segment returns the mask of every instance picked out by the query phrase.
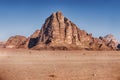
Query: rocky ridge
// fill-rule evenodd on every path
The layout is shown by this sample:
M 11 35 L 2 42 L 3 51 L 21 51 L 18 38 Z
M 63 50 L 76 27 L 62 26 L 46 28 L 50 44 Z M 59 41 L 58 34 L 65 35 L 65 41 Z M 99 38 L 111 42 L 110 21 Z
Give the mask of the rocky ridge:
M 44 49 L 48 49 L 57 50 L 55 49 L 62 50 L 74 50 L 78 49 L 81 50 L 79 49 L 94 50 L 114 50 L 115 48 L 110 46 L 110 45 L 114 43 L 110 41 L 108 46 L 108 41 L 107 39 L 102 37 L 98 38 L 95 38 L 91 35 L 93 34 L 89 34 L 84 30 L 82 30 L 75 25 L 75 24 L 65 17 L 63 15 L 61 12 L 57 12 L 55 13 L 54 13 L 45 20 L 45 22 L 40 30 L 36 30 L 29 38 L 22 37 L 20 36 L 16 36 L 8 39 L 7 44 L 6 42 L 6 47 L 7 47 L 9 43 L 10 45 L 13 44 L 15 48 L 19 48 L 22 47 L 31 49 L 35 49 L 39 50 Z

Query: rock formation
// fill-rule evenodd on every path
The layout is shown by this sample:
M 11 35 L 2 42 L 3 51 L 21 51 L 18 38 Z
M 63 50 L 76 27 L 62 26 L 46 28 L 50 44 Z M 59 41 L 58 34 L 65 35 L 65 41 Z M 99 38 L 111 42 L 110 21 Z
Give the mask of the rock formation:
M 87 35 L 89 35 L 89 34 L 82 30 L 81 30 L 74 24 L 66 18 L 63 16 L 61 12 L 56 12 L 58 13 L 54 13 L 49 17 L 47 18 L 44 25 L 42 26 L 39 37 L 39 42 L 38 40 L 37 46 L 43 45 L 51 47 L 70 47 L 74 46 L 76 47 L 87 48 L 90 40 L 88 40 L 92 37 Z M 86 45 L 83 44 L 85 43 Z M 84 38 L 81 38 L 82 37 Z
M 65 17 L 63 15 L 61 12 L 57 12 L 55 13 L 54 13 L 45 20 L 45 22 L 40 30 L 36 30 L 30 37 L 26 38 L 22 36 L 18 36 L 10 37 L 7 42 L 6 45 L 6 47 L 13 48 L 20 48 L 22 47 L 32 49 L 39 49 L 37 50 L 44 49 L 49 49 L 56 50 L 54 49 L 64 50 L 68 49 L 69 50 L 81 49 L 92 50 L 107 50 L 116 49 L 112 46 L 115 45 L 113 41 L 115 40 L 111 39 L 113 40 L 106 40 L 109 38 L 104 37 L 96 38 L 92 37 L 92 34 L 89 34 L 85 31 L 80 29 L 72 22 Z
M 5 45 L 6 48 L 24 48 L 24 47 L 26 43 L 27 38 L 23 36 L 17 35 L 15 36 L 13 36 L 8 39 Z
M 29 44 L 29 48 L 38 49 L 92 49 L 96 50 L 101 49 L 109 49 L 105 44 L 104 42 L 103 44 L 103 41 L 97 38 L 92 37 L 92 34 L 89 34 L 85 31 L 80 29 L 73 23 L 65 17 L 63 16 L 61 12 L 55 12 L 57 13 L 53 13 L 50 17 L 47 18 L 40 31 L 39 30 L 32 35 L 36 35 L 33 37 L 31 36 Z
M 117 47 L 119 43 L 115 37 L 111 34 L 109 34 L 103 37 L 102 38 L 102 39 L 106 45 L 112 49 L 115 49 L 113 50 L 117 49 Z

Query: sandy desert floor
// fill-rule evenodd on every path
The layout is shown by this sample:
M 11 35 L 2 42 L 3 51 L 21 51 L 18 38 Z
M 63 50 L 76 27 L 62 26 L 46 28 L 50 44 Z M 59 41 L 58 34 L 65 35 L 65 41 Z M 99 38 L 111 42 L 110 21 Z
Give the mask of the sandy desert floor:
M 32 50 L 12 49 L 0 49 L 0 80 L 120 80 L 120 52 L 116 51 L 38 51 Z

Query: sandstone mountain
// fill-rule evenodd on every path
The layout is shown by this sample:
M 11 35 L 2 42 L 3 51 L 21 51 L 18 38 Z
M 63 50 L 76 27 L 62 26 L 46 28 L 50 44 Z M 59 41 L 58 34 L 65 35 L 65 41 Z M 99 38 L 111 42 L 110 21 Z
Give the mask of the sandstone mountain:
M 93 37 L 87 33 L 83 30 L 81 30 L 73 23 L 63 16 L 61 12 L 56 12 L 58 13 L 54 13 L 49 17 L 47 18 L 45 22 L 40 31 L 39 35 L 35 38 L 36 37 L 30 39 L 36 39 L 33 41 L 37 43 L 36 44 L 34 48 L 34 49 L 36 48 L 38 49 L 43 48 L 47 47 L 45 48 L 66 48 L 64 49 L 69 48 L 75 47 L 78 48 L 88 48 L 90 39 L 91 38 Z M 84 38 L 81 38 L 82 37 Z
M 77 49 L 81 50 L 79 49 L 96 50 L 108 50 L 115 49 L 113 48 L 107 44 L 106 43 L 105 38 L 104 40 L 101 36 L 101 38 L 95 38 L 91 35 L 93 34 L 88 34 L 86 31 L 82 30 L 75 25 L 75 24 L 65 17 L 63 15 L 61 12 L 58 12 L 54 13 L 45 20 L 45 22 L 40 30 L 36 30 L 29 38 L 26 38 L 22 36 L 16 36 L 9 38 L 6 44 L 6 47 L 12 47 L 10 46 L 17 48 L 21 48 L 21 47 L 33 49 L 39 49 L 37 50 L 45 49 L 49 49 L 56 50 L 54 49 L 65 50 L 65 49 L 72 50 L 70 49 L 74 50 Z
M 29 44 L 29 48 L 36 49 L 92 49 L 96 50 L 101 49 L 110 49 L 110 48 L 106 46 L 104 42 L 100 39 L 92 37 L 92 34 L 89 34 L 85 31 L 80 29 L 73 23 L 68 19 L 66 17 L 65 18 L 61 12 L 58 12 L 54 13 L 46 19 L 46 20 L 41 29 L 41 30 L 36 31 L 34 32 L 36 33 L 32 34 L 36 36 L 31 36 L 30 39 Z

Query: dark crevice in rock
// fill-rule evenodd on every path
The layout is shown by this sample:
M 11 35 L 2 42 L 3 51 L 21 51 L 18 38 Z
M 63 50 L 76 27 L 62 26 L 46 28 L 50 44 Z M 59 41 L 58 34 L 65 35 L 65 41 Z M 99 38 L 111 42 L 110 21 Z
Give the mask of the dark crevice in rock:
M 56 16 L 56 18 L 59 25 L 59 32 L 61 35 L 60 27 L 60 23 L 58 18 L 59 16 L 58 17 L 59 13 L 57 11 Z
M 120 51 L 120 44 L 118 44 L 117 47 Z
M 32 47 L 36 46 L 37 42 L 38 44 L 39 38 L 39 37 L 35 38 L 31 38 L 28 45 L 28 48 L 32 48 Z

